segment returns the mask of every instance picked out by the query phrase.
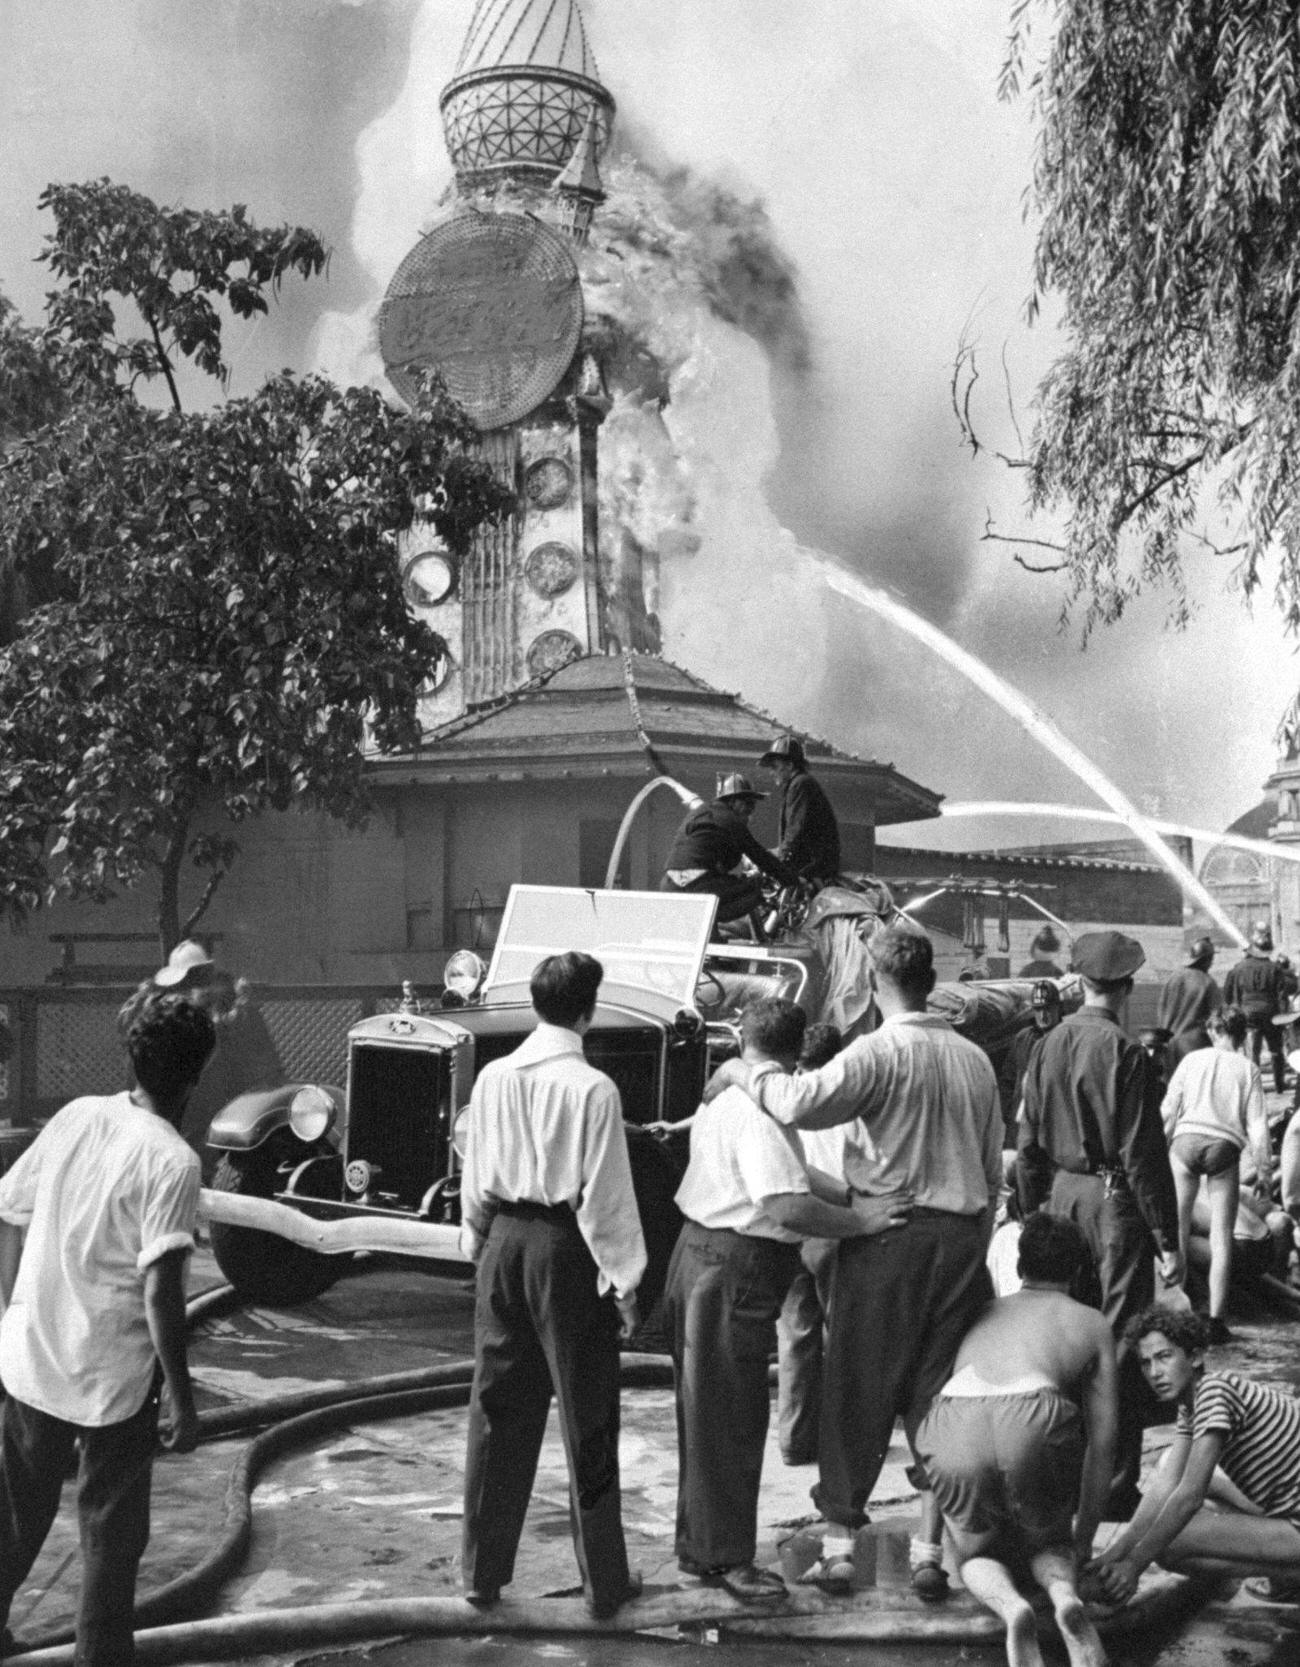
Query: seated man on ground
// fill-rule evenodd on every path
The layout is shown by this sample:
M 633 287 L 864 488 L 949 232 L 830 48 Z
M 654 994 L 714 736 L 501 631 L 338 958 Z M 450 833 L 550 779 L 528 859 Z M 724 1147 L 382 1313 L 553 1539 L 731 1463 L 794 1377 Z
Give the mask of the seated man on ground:
M 1006 1623 L 1010 1667 L 1042 1667 L 1034 1611 L 1015 1583 L 1026 1568 L 1049 1595 L 1072 1667 L 1100 1667 L 1107 1659 L 1077 1591 L 1076 1570 L 1088 1559 L 1111 1477 L 1116 1433 L 1116 1355 L 1110 1328 L 1099 1313 L 1075 1301 L 1067 1293 L 1088 1258 L 1080 1232 L 1069 1220 L 1038 1211 L 1023 1223 L 1018 1257 L 1022 1289 L 989 1305 L 962 1342 L 950 1378 L 936 1398 L 917 1432 L 917 1450 L 944 1516 L 966 1588 Z
M 1291 1219 L 1258 1194 L 1243 1187 L 1239 1197 L 1233 1229 L 1232 1283 L 1248 1289 L 1267 1273 L 1285 1281 L 1293 1242 L 1293 1225 Z M 1210 1271 L 1212 1257 L 1210 1206 L 1203 1195 L 1194 1200 L 1188 1254 L 1189 1267 L 1202 1273 Z
M 1206 1372 L 1207 1327 L 1201 1316 L 1156 1305 L 1141 1313 L 1129 1327 L 1144 1376 L 1159 1400 L 1179 1406 L 1174 1438 L 1135 1515 L 1088 1571 L 1100 1594 L 1114 1604 L 1130 1599 L 1144 1570 L 1153 1562 L 1178 1572 L 1271 1576 L 1271 1597 L 1295 1601 L 1300 1595 L 1300 1399 L 1229 1372 Z M 1217 1469 L 1232 1487 L 1223 1488 Z M 1212 1496 L 1218 1508 L 1205 1508 Z
M 804 1236 L 839 1240 L 880 1233 L 902 1224 L 912 1205 L 909 1196 L 857 1197 L 847 1185 L 808 1171 L 798 1134 L 767 1118 L 742 1090 L 732 1086 L 701 1107 L 692 1125 L 690 1163 L 675 1200 L 686 1218 L 667 1275 L 665 1311 L 674 1365 L 679 1453 L 676 1553 L 682 1570 L 749 1603 L 781 1602 L 787 1591 L 779 1575 L 756 1567 L 758 1501 L 770 1405 L 768 1363 L 776 1342 L 776 1320 L 799 1260 L 799 1243 Z M 769 1062 L 792 1072 L 803 1040 L 806 1016 L 786 1000 L 767 1000 L 754 1004 L 742 1020 L 743 1058 L 751 1064 Z

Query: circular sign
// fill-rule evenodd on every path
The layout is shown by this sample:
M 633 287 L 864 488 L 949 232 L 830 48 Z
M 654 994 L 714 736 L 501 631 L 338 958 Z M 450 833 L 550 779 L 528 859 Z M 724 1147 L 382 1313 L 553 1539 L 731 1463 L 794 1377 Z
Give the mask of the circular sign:
M 403 586 L 408 602 L 415 607 L 434 607 L 448 599 L 454 591 L 457 580 L 457 569 L 455 561 L 448 553 L 437 550 L 427 550 L 414 555 L 403 568 Z
M 389 377 L 403 398 L 414 402 L 420 368 L 439 371 L 448 390 L 481 431 L 505 427 L 533 410 L 553 391 L 569 367 L 579 343 L 584 315 L 581 283 L 571 246 L 560 234 L 531 216 L 464 209 L 426 235 L 403 260 L 390 284 L 379 317 L 379 345 Z
M 549 455 L 538 459 L 528 466 L 524 479 L 525 494 L 531 506 L 539 510 L 549 510 L 560 506 L 566 502 L 572 490 L 573 472 L 567 461 L 559 456 Z
M 530 676 L 535 677 L 555 671 L 583 654 L 582 645 L 571 632 L 560 630 L 549 630 L 539 635 L 530 646 L 527 653 L 527 665 Z
M 559 542 L 546 542 L 535 547 L 526 559 L 524 571 L 528 584 L 540 597 L 553 598 L 567 591 L 576 580 L 579 565 L 577 555 L 569 546 Z

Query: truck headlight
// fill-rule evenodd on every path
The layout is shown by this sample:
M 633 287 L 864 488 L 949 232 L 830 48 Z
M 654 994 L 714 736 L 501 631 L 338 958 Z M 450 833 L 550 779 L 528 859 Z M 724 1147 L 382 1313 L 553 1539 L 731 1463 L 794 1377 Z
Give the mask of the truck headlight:
M 486 975 L 486 966 L 478 955 L 468 950 L 459 950 L 449 958 L 444 971 L 444 983 L 446 990 L 466 1003 L 478 992 Z
M 304 1142 L 310 1144 L 322 1139 L 329 1131 L 334 1121 L 335 1107 L 333 1099 L 323 1088 L 312 1085 L 297 1090 L 290 1103 L 289 1118 L 291 1127 L 295 1135 Z

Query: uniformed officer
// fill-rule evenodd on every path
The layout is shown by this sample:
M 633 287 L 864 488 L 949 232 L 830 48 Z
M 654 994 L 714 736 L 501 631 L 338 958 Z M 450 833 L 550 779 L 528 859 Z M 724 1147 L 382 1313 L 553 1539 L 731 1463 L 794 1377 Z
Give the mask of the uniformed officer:
M 1123 1332 L 1129 1320 L 1155 1299 L 1153 1255 L 1159 1252 L 1163 1282 L 1171 1286 L 1182 1278 L 1176 1197 L 1160 1113 L 1159 1081 L 1143 1049 L 1120 1029 L 1118 1014 L 1146 957 L 1140 944 L 1120 932 L 1083 933 L 1074 944 L 1073 964 L 1084 983 L 1084 1006 L 1043 1037 L 1026 1069 L 1017 1166 L 1020 1203 L 1026 1215 L 1042 1206 L 1077 1223 L 1089 1247 L 1100 1288 L 1100 1306 L 1117 1338 L 1121 1370 L 1117 1476 L 1106 1514 L 1127 1520 L 1136 1506 L 1146 1391 Z
M 827 881 L 835 878 L 840 870 L 840 841 L 835 811 L 821 786 L 808 770 L 802 744 L 794 735 L 777 736 L 759 760 L 760 767 L 768 769 L 780 790 L 777 856 L 792 867 L 801 878 Z
M 1290 986 L 1289 969 L 1281 967 L 1273 957 L 1273 941 L 1270 927 L 1261 921 L 1252 929 L 1250 943 L 1241 961 L 1229 969 L 1224 986 L 1224 1003 L 1241 1007 L 1246 1015 L 1250 1038 L 1249 1049 L 1253 1062 L 1259 1066 L 1263 1047 L 1267 1046 L 1272 1058 L 1275 1091 L 1281 1095 L 1285 1086 L 1285 1063 L 1280 1030 L 1272 1022 L 1274 1016 L 1285 1009 Z
M 1222 992 L 1209 971 L 1215 957 L 1215 945 L 1209 936 L 1201 936 L 1194 941 L 1187 952 L 1185 966 L 1169 978 L 1162 988 L 1157 1011 L 1157 1025 L 1170 1032 L 1171 1039 L 1167 1045 L 1171 1070 L 1187 1053 L 1211 1046 L 1207 1026 L 1210 1017 L 1223 1004 Z
M 748 826 L 757 803 L 767 795 L 756 791 L 745 775 L 731 774 L 724 777 L 714 800 L 689 812 L 677 830 L 660 889 L 671 892 L 685 891 L 711 893 L 720 899 L 716 918 L 719 924 L 738 919 L 756 910 L 762 903 L 762 888 L 756 876 L 734 873 L 744 857 L 784 885 L 793 884 L 797 877 L 794 868 L 760 844 Z

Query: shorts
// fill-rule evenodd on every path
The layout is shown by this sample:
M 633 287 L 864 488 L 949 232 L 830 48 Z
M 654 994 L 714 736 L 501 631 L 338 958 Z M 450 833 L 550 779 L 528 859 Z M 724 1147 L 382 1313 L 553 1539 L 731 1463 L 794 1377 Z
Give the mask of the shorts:
M 1080 1410 L 1061 1392 L 1046 1388 L 1018 1394 L 935 1398 L 918 1431 L 915 1446 L 945 1519 L 961 1562 L 977 1556 L 995 1556 L 1002 1561 L 1018 1561 L 1049 1548 L 1070 1548 L 1086 1443 Z
M 1231 1141 L 1198 1134 L 1175 1135 L 1170 1147 L 1171 1155 L 1175 1156 L 1184 1169 L 1193 1174 L 1212 1177 L 1225 1173 L 1240 1162 L 1241 1148 Z

